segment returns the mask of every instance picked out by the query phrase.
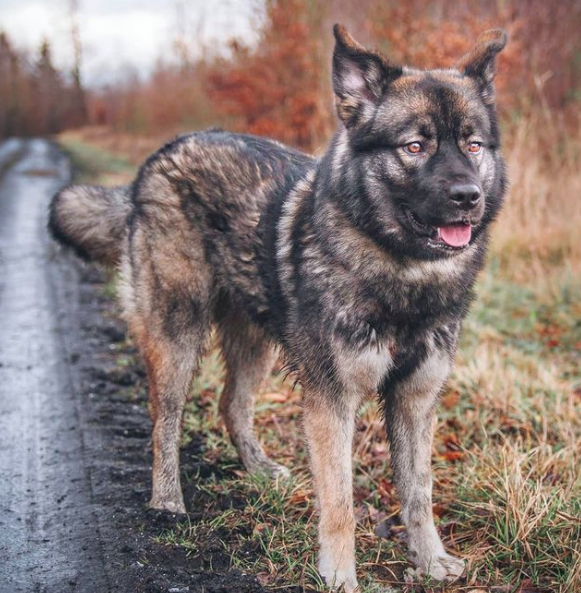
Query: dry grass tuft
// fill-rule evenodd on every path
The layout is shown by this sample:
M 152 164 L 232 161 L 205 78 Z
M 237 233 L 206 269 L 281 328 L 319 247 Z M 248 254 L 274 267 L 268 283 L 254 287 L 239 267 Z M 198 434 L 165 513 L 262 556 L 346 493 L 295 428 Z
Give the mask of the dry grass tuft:
M 562 280 L 566 275 L 578 276 L 581 272 L 581 242 L 578 237 L 581 226 L 581 209 L 578 204 L 581 193 L 581 138 L 579 126 L 567 126 L 563 119 L 547 110 L 513 123 L 505 132 L 505 156 L 507 161 L 510 181 L 510 190 L 506 205 L 495 230 L 492 253 L 501 261 L 503 272 L 510 278 L 518 282 L 541 282 L 550 293 L 550 282 L 554 281 L 557 267 Z

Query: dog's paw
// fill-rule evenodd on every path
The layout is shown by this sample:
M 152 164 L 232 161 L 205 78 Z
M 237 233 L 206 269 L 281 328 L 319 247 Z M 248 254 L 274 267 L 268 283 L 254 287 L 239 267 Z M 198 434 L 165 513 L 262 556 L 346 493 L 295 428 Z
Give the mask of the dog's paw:
M 151 509 L 167 511 L 174 514 L 186 514 L 185 503 L 184 505 L 183 499 L 174 500 L 166 499 L 158 499 L 154 497 L 151 500 L 148 505 Z
M 351 566 L 336 568 L 330 556 L 322 554 L 319 561 L 319 572 L 325 581 L 326 585 L 330 587 L 334 591 L 341 589 L 345 593 L 352 593 L 360 591 L 357 580 L 354 562 Z
M 285 480 L 290 479 L 291 475 L 290 470 L 285 466 L 274 462 L 270 462 L 269 466 L 267 471 L 271 478 L 276 480 L 280 479 Z
M 291 474 L 288 468 L 269 459 L 270 458 L 266 458 L 253 466 L 250 472 L 254 475 L 260 475 L 265 476 L 274 480 L 286 480 L 291 478 Z
M 446 553 L 432 557 L 427 561 L 419 564 L 413 573 L 421 580 L 429 577 L 435 580 L 451 582 L 456 580 L 462 576 L 465 572 L 466 564 L 464 560 Z
M 360 589 L 355 574 L 347 573 L 340 571 L 336 571 L 332 570 L 326 573 L 321 570 L 320 573 L 324 579 L 327 586 L 333 591 L 337 591 L 341 588 L 341 592 L 348 593 L 359 593 Z
M 249 474 L 268 478 L 276 480 L 283 479 L 288 479 L 291 475 L 289 470 L 284 466 L 277 463 L 268 457 L 259 442 L 253 437 L 248 436 L 235 442 L 242 461 Z

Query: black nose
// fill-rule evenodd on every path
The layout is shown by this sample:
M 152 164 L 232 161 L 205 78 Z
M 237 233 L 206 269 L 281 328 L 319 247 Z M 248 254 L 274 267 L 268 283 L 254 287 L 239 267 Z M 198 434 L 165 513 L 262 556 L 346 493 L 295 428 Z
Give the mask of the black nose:
M 470 209 L 476 207 L 481 197 L 481 190 L 476 184 L 453 184 L 450 189 L 450 198 L 456 203 L 458 207 L 465 209 Z

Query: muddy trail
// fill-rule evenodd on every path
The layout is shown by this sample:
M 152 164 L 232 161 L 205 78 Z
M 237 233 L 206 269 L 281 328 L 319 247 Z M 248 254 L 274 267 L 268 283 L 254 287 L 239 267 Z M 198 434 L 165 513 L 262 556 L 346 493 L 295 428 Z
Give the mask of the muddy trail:
M 145 377 L 141 366 L 132 362 L 120 367 L 119 356 L 133 354 L 125 340 L 125 328 L 117 318 L 114 301 L 103 292 L 104 274 L 81 264 L 50 241 L 46 229 L 47 206 L 53 193 L 70 180 L 69 162 L 56 146 L 44 140 L 12 140 L 0 145 L 0 592 L 173 592 L 264 592 L 255 578 L 230 569 L 229 553 L 219 546 L 202 545 L 204 557 L 189 555 L 181 547 L 156 544 L 153 538 L 183 518 L 147 509 L 151 467 L 150 424 L 144 403 Z M 219 475 L 221 470 L 202 461 L 200 437 L 182 453 L 182 468 L 190 475 Z M 195 499 L 195 484 L 186 486 L 186 501 Z M 191 520 L 200 520 L 194 508 L 189 508 Z M 210 562 L 215 572 L 202 570 Z

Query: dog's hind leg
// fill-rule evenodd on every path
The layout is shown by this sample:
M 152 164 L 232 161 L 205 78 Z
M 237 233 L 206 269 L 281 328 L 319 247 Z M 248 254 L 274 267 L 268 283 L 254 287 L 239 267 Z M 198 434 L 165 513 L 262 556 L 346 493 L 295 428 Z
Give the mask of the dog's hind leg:
M 183 409 L 209 329 L 209 322 L 193 312 L 193 300 L 179 298 L 172 302 L 171 311 L 160 311 L 165 315 L 169 314 L 175 318 L 176 327 L 172 328 L 167 319 L 165 325 L 157 316 L 147 319 L 147 324 L 135 319 L 131 325 L 146 364 L 148 381 L 149 409 L 153 425 L 152 441 L 153 449 L 152 495 L 149 507 L 183 514 L 185 510 L 180 481 L 179 454 Z
M 434 349 L 428 355 L 408 377 L 401 381 L 393 381 L 382 388 L 385 405 L 386 424 L 390 443 L 394 479 L 402 505 L 401 516 L 407 531 L 410 560 L 417 566 L 417 575 L 421 577 L 429 576 L 437 580 L 454 580 L 463 574 L 465 566 L 463 560 L 447 554 L 438 534 L 433 520 L 432 503 L 431 455 L 437 397 L 450 368 L 450 358 L 448 353 Z
M 180 480 L 179 459 L 179 446 L 181 435 L 183 408 L 197 367 L 201 348 L 200 337 L 193 334 L 190 338 L 177 343 L 150 331 L 143 342 L 142 350 L 147 368 L 150 413 L 153 425 L 152 441 L 153 447 L 153 488 L 149 507 L 184 514 L 185 510 Z
M 122 288 L 122 299 L 129 328 L 145 361 L 147 369 L 150 413 L 153 425 L 152 441 L 153 449 L 153 484 L 150 504 L 152 508 L 176 512 L 186 512 L 180 483 L 179 450 L 184 404 L 209 335 L 211 320 L 211 271 L 200 256 L 196 261 L 196 253 L 182 255 L 170 241 L 154 243 L 154 249 L 137 248 L 143 235 L 140 230 L 134 234 L 134 262 L 130 268 L 127 257 Z M 149 231 L 150 244 L 156 238 L 153 232 Z
M 274 477 L 289 475 L 287 468 L 272 461 L 265 453 L 254 433 L 253 424 L 255 396 L 263 380 L 272 367 L 275 357 L 273 350 L 263 332 L 240 314 L 230 311 L 219 320 L 218 325 L 226 367 L 226 379 L 220 402 L 220 410 L 231 438 L 248 472 L 255 474 L 264 474 Z

